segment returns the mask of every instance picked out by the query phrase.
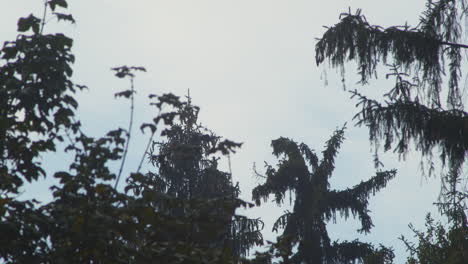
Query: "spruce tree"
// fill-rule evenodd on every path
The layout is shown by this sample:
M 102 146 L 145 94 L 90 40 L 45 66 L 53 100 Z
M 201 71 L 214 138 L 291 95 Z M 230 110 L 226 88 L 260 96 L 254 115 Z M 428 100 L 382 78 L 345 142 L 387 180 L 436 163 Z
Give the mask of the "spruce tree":
M 411 142 L 414 142 L 416 150 L 422 153 L 423 157 L 428 159 L 429 173 L 433 171 L 432 159 L 435 149 L 439 150 L 442 163 L 447 166 L 447 172 L 441 176 L 443 184 L 441 195 L 440 208 L 456 226 L 466 226 L 466 203 L 467 191 L 461 182 L 466 180 L 462 173 L 467 156 L 468 146 L 468 114 L 464 109 L 464 99 L 461 87 L 463 55 L 468 46 L 462 43 L 464 33 L 463 20 L 467 18 L 466 0 L 445 0 L 433 1 L 429 0 L 426 4 L 426 10 L 421 14 L 419 24 L 414 27 L 408 25 L 385 28 L 371 24 L 358 9 L 354 14 L 350 11 L 340 16 L 340 22 L 328 28 L 316 45 L 316 63 L 321 64 L 327 61 L 334 67 L 344 67 L 347 61 L 357 62 L 362 84 L 367 84 L 377 73 L 378 67 L 389 66 L 391 71 L 385 76 L 395 78 L 395 87 L 384 91 L 385 103 L 370 99 L 357 91 L 352 91 L 353 97 L 358 98 L 361 109 L 355 116 L 358 125 L 366 125 L 369 129 L 370 139 L 377 150 L 379 145 L 383 145 L 385 151 L 392 149 L 404 156 L 409 152 Z
M 239 186 L 233 183 L 231 172 L 219 171 L 218 164 L 221 155 L 228 155 L 242 144 L 227 140 L 223 140 L 208 129 L 199 124 L 198 119 L 199 107 L 192 105 L 190 96 L 187 96 L 187 101 L 180 101 L 178 97 L 169 94 L 159 98 L 159 103 L 164 102 L 173 106 L 174 111 L 161 114 L 159 118 L 164 120 L 170 126 L 161 133 L 167 139 L 161 142 L 154 141 L 149 152 L 150 161 L 156 170 L 143 176 L 145 183 L 146 187 L 138 192 L 148 191 L 154 193 L 158 197 L 163 197 L 170 203 L 167 207 L 163 204 L 157 204 L 156 209 L 173 217 L 192 221 L 184 232 L 179 232 L 181 236 L 171 237 L 167 240 L 182 240 L 187 243 L 211 250 L 220 249 L 237 261 L 245 257 L 251 247 L 263 244 L 261 232 L 263 224 L 259 219 L 250 219 L 235 212 L 238 207 L 249 207 L 254 206 L 239 199 L 240 191 Z M 129 181 L 133 189 L 138 189 L 138 181 L 142 175 L 135 174 Z
M 332 241 L 328 234 L 326 226 L 327 222 L 336 220 L 337 215 L 347 218 L 351 216 L 358 218 L 362 226 L 359 232 L 368 233 L 373 225 L 369 214 L 368 205 L 368 198 L 386 186 L 387 182 L 396 176 L 396 171 L 379 171 L 375 176 L 352 187 L 344 190 L 335 190 L 331 188 L 329 182 L 335 167 L 335 158 L 344 138 L 344 128 L 336 131 L 326 143 L 325 149 L 322 154 L 323 158 L 319 159 L 312 149 L 303 143 L 299 144 L 288 138 L 281 138 L 272 141 L 273 154 L 280 159 L 277 169 L 267 163 L 266 168 L 265 183 L 258 186 L 253 190 L 253 198 L 257 203 L 266 202 L 270 195 L 273 194 L 278 205 L 283 205 L 288 191 L 293 203 L 293 209 L 278 218 L 273 227 L 273 231 L 284 229 L 277 242 L 273 244 L 269 253 L 257 255 L 257 263 L 271 263 L 272 258 L 281 258 L 283 263 L 304 263 L 308 264 L 331 263 L 391 263 L 393 256 L 393 252 L 385 247 L 375 248 L 370 244 L 357 241 Z

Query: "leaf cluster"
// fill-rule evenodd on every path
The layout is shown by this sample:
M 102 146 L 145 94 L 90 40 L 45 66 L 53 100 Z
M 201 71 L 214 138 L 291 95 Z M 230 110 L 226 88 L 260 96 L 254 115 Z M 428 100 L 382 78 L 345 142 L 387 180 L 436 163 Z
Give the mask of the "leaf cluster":
M 32 28 L 33 34 L 19 34 L 15 41 L 6 41 L 0 51 L 1 62 L 0 68 L 0 172 L 11 181 L 2 182 L 1 189 L 16 193 L 24 179 L 28 181 L 35 180 L 40 176 L 46 176 L 38 160 L 40 154 L 49 151 L 55 151 L 56 143 L 63 140 L 64 131 L 76 132 L 79 126 L 74 120 L 74 111 L 79 106 L 73 95 L 78 87 L 80 90 L 84 86 L 75 86 L 70 79 L 73 73 L 72 66 L 75 58 L 71 51 L 73 41 L 61 33 L 42 35 L 38 29 L 41 19 L 31 16 L 19 19 L 18 30 L 24 32 Z

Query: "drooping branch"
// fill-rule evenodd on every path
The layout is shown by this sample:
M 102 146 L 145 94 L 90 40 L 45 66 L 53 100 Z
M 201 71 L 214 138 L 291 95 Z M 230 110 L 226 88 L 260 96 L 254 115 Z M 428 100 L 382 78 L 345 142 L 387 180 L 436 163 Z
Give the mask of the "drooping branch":
M 370 244 L 361 242 L 356 240 L 352 241 L 344 241 L 340 243 L 335 242 L 329 250 L 333 260 L 332 264 L 333 263 L 377 263 L 388 264 L 392 263 L 395 256 L 392 250 L 381 245 L 379 248 L 376 248 Z
M 359 71 L 361 75 L 361 81 L 365 82 L 375 74 L 378 63 L 387 63 L 388 56 L 392 57 L 395 63 L 408 68 L 414 63 L 417 69 L 423 70 L 423 78 L 432 80 L 436 85 L 440 85 L 440 72 L 441 70 L 439 62 L 441 54 L 441 49 L 440 40 L 408 26 L 396 26 L 385 29 L 379 26 L 370 25 L 358 9 L 356 15 L 348 14 L 343 15 L 340 22 L 327 30 L 316 45 L 316 61 L 318 65 L 323 62 L 328 58 L 333 67 L 342 66 L 346 61 L 357 60 Z
M 448 42 L 447 44 L 459 41 L 462 31 L 461 27 L 459 22 L 461 18 L 466 17 L 466 0 L 440 0 L 438 1 L 427 1 L 426 5 L 426 9 L 422 14 L 420 18 L 419 28 L 427 34 L 440 36 L 441 40 Z M 459 10 L 462 10 L 460 15 Z
M 392 143 L 397 140 L 395 150 L 401 154 L 407 153 L 409 144 L 412 139 L 415 143 L 417 149 L 421 150 L 423 155 L 430 156 L 432 149 L 436 146 L 440 146 L 442 151 L 442 160 L 444 164 L 447 156 L 450 162 L 459 164 L 465 160 L 465 155 L 468 150 L 468 113 L 460 110 L 445 110 L 438 108 L 430 108 L 416 102 L 396 100 L 388 103 L 384 106 L 376 101 L 367 98 L 354 91 L 352 95 L 358 97 L 359 101 L 358 106 L 362 107 L 360 112 L 355 117 L 359 125 L 365 125 L 369 128 L 371 141 L 377 142 L 381 140 L 385 142 L 384 149 L 388 150 L 392 148 Z
M 281 137 L 281 138 L 272 141 L 273 154 L 279 157 L 283 155 L 286 157 L 280 162 L 278 169 L 275 169 L 269 165 L 266 165 L 267 169 L 266 173 L 267 179 L 265 183 L 255 187 L 252 193 L 253 198 L 258 206 L 260 204 L 262 199 L 266 201 L 270 194 L 274 194 L 276 202 L 281 205 L 287 191 L 295 189 L 299 182 L 308 178 L 309 174 L 307 167 L 296 142 L 290 139 Z
M 368 233 L 373 226 L 371 218 L 369 214 L 368 215 L 369 210 L 367 209 L 368 205 L 367 199 L 363 200 L 358 199 L 358 197 L 354 195 L 352 191 L 348 191 L 331 191 L 326 194 L 327 204 L 326 208 L 323 211 L 324 216 L 327 221 L 333 220 L 335 222 L 337 213 L 346 220 L 349 216 L 358 217 L 361 223 L 361 227 L 358 231 Z
M 366 83 L 370 78 L 377 76 L 376 67 L 380 64 L 391 64 L 400 66 L 405 73 L 413 72 L 420 81 L 421 88 L 426 90 L 428 102 L 433 106 L 440 106 L 440 96 L 442 88 L 442 79 L 446 60 L 449 69 L 448 102 L 451 109 L 461 109 L 462 101 L 459 89 L 461 49 L 468 49 L 468 45 L 458 43 L 460 40 L 458 32 L 453 30 L 457 23 L 453 19 L 449 21 L 452 35 L 448 34 L 448 30 L 434 29 L 437 25 L 429 26 L 430 22 L 425 22 L 428 18 L 424 18 L 418 27 L 412 28 L 408 25 L 385 28 L 369 24 L 359 10 L 354 14 L 347 13 L 342 15 L 340 22 L 329 28 L 319 40 L 316 45 L 316 60 L 317 66 L 326 60 L 330 62 L 332 67 L 343 67 L 346 62 L 355 61 L 358 65 L 358 72 L 361 76 L 360 83 Z M 452 18 L 455 14 L 450 13 L 443 16 Z

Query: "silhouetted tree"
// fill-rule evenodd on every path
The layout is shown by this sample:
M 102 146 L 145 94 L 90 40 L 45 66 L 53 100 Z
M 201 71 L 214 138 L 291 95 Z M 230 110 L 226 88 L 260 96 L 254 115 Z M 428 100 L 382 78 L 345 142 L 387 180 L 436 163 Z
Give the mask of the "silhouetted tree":
M 272 230 L 277 232 L 283 227 L 283 233 L 273 245 L 269 256 L 264 254 L 258 256 L 266 263 L 270 263 L 272 257 L 282 257 L 282 263 L 357 263 L 390 263 L 393 258 L 393 252 L 386 248 L 375 249 L 372 245 L 356 241 L 331 242 L 326 227 L 327 222 L 331 220 L 335 221 L 338 214 L 346 219 L 351 216 L 358 217 L 361 222 L 362 227 L 359 232 L 368 233 L 373 225 L 369 214 L 368 205 L 369 196 L 384 188 L 389 180 L 395 177 L 397 171 L 379 171 L 376 176 L 353 187 L 341 191 L 331 189 L 329 180 L 335 167 L 335 157 L 344 138 L 344 128 L 336 131 L 326 144 L 322 160 L 305 144 L 299 144 L 287 138 L 281 138 L 272 141 L 273 154 L 280 159 L 277 169 L 267 164 L 265 183 L 258 186 L 253 190 L 253 198 L 257 204 L 267 200 L 270 194 L 274 194 L 276 203 L 280 205 L 284 203 L 285 196 L 290 192 L 290 197 L 294 202 L 292 212 L 287 212 L 276 221 Z
M 222 249 L 227 250 L 238 260 L 246 255 L 251 247 L 263 243 L 260 231 L 263 224 L 259 219 L 249 219 L 245 216 L 237 215 L 234 211 L 241 206 L 248 207 L 252 206 L 238 198 L 240 191 L 238 185 L 233 185 L 231 174 L 218 169 L 218 158 L 214 154 L 219 153 L 227 155 L 242 144 L 226 140 L 222 140 L 212 132 L 199 124 L 198 119 L 199 108 L 193 105 L 189 96 L 186 102 L 179 101 L 178 97 L 168 95 L 163 98 L 175 107 L 175 111 L 164 113 L 160 115 L 170 127 L 161 132 L 168 139 L 162 142 L 153 142 L 150 157 L 151 162 L 157 170 L 144 175 L 145 181 L 145 186 L 142 191 L 150 191 L 181 202 L 178 207 L 173 204 L 168 208 L 156 207 L 156 209 L 166 211 L 175 218 L 186 218 L 195 217 L 193 223 L 183 235 L 187 242 L 198 244 L 210 249 Z M 182 202 L 192 202 L 217 201 L 218 207 L 208 203 L 204 206 L 193 208 L 188 207 Z M 134 180 L 143 176 L 135 175 L 130 179 L 129 189 L 138 188 L 134 186 Z M 177 239 L 172 236 L 170 240 Z

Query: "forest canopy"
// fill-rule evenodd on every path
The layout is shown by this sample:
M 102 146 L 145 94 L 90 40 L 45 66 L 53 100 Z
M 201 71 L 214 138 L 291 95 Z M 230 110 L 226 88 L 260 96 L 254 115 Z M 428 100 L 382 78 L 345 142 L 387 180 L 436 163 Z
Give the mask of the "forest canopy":
M 141 66 L 113 66 L 110 71 L 128 87 L 114 93 L 114 98 L 122 101 L 126 111 L 114 110 L 127 121 L 125 128 L 117 127 L 97 136 L 89 132 L 80 115 L 80 92 L 93 88 L 76 82 L 74 40 L 65 33 L 48 31 L 52 23 L 77 24 L 67 0 L 43 0 L 43 10 L 18 18 L 16 37 L 3 42 L 0 52 L 0 263 L 188 263 L 283 264 L 350 263 L 381 264 L 393 263 L 397 252 L 389 245 L 364 241 L 357 235 L 375 232 L 369 199 L 382 192 L 399 175 L 395 169 L 385 170 L 377 156 L 373 175 L 358 175 L 365 180 L 344 189 L 335 188 L 332 182 L 340 149 L 345 142 L 346 126 L 335 128 L 319 153 L 311 146 L 321 144 L 308 135 L 302 143 L 284 135 L 270 141 L 274 164 L 265 161 L 265 167 L 250 172 L 259 182 L 251 191 L 251 202 L 241 196 L 241 185 L 235 181 L 230 159 L 249 143 L 223 138 L 201 123 L 202 109 L 193 103 L 190 92 L 184 96 L 156 92 L 146 95 L 154 116 L 139 123 L 141 101 L 136 97 L 140 89 L 136 81 L 143 74 L 155 74 Z M 416 240 L 394 233 L 409 252 L 407 263 L 444 263 L 463 264 L 468 261 L 466 166 L 465 162 L 468 146 L 468 115 L 464 108 L 463 86 L 464 38 L 465 1 L 428 1 L 418 25 L 383 27 L 371 24 L 360 9 L 340 14 L 338 23 L 327 28 L 315 47 L 315 62 L 319 65 L 329 60 L 331 68 L 347 66 L 347 62 L 356 61 L 361 84 L 371 85 L 382 65 L 389 68 L 388 77 L 395 77 L 395 87 L 382 91 L 383 101 L 371 99 L 357 90 L 351 91 L 353 99 L 357 98 L 356 125 L 366 127 L 377 154 L 381 145 L 402 155 L 409 154 L 411 145 L 432 163 L 436 152 L 445 169 L 440 176 L 442 184 L 440 199 L 435 202 L 447 223 L 439 223 L 428 213 L 424 232 L 410 225 Z M 352 241 L 329 233 L 330 223 L 336 224 L 346 226 L 353 218 L 361 225 Z M 257 210 L 271 201 L 284 211 L 276 220 L 269 214 L 259 215 Z M 45 202 L 29 187 L 31 183 L 48 184 L 51 199 Z M 137 137 L 146 139 L 136 157 L 130 149 L 136 146 Z M 96 118 L 101 125 L 116 127 L 114 120 L 101 119 L 96 111 Z M 67 163 L 62 170 L 51 170 L 51 163 Z M 264 238 L 267 232 L 276 236 L 272 242 Z M 269 221 L 274 222 L 270 232 L 265 223 Z M 356 165 L 352 174 L 362 174 Z M 129 169 L 131 161 L 137 164 L 136 169 Z M 231 122 L 228 116 L 222 116 L 224 122 Z

